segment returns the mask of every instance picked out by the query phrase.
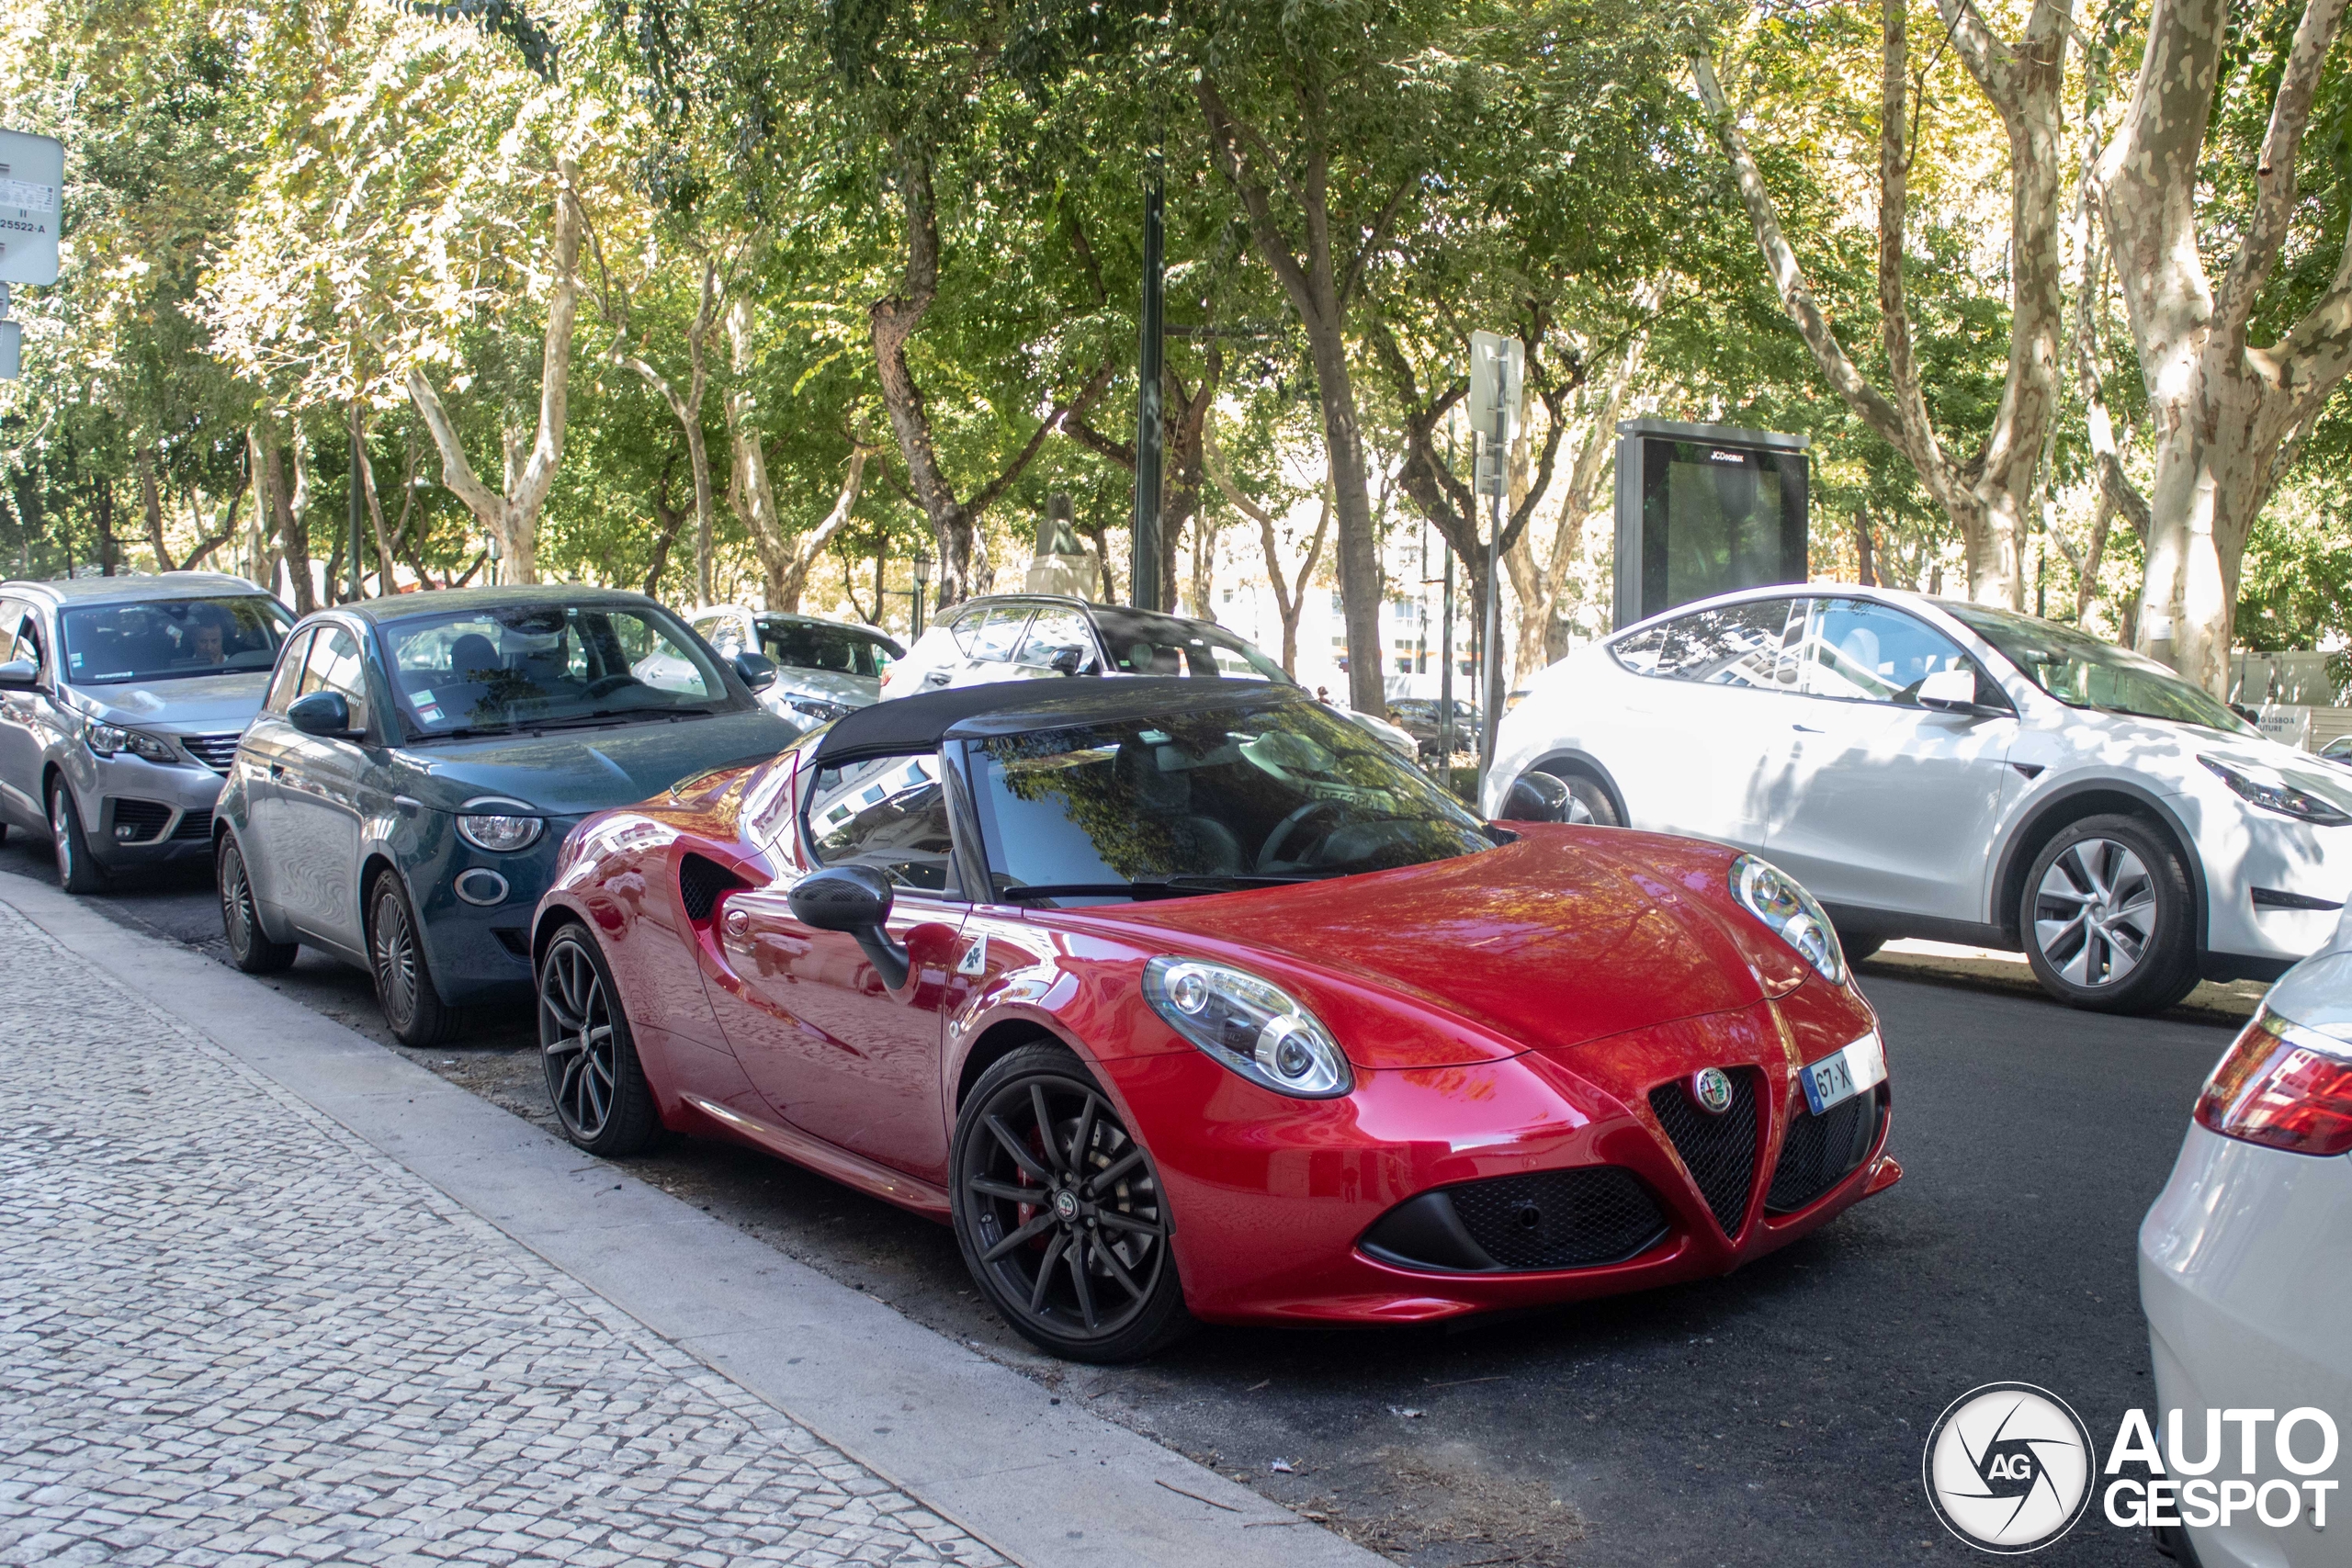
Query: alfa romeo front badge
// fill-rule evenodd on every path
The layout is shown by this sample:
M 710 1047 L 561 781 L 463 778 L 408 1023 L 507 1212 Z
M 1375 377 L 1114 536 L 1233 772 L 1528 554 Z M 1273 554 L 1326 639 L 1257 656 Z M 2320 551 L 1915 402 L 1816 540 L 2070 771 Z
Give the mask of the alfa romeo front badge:
M 1733 1086 L 1727 1074 L 1716 1067 L 1709 1066 L 1695 1073 L 1690 1082 L 1690 1092 L 1694 1102 L 1703 1111 L 1713 1115 L 1720 1115 L 1728 1110 L 1733 1100 Z

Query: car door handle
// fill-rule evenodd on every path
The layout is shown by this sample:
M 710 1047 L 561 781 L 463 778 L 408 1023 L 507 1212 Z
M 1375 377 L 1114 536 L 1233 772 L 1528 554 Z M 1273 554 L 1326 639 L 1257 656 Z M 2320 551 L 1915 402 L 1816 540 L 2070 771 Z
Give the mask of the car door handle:
M 1821 734 L 1826 732 L 1823 728 L 1801 724 L 1792 724 L 1792 728 L 1794 731 L 1808 734 Z
M 272 761 L 267 768 L 271 781 L 282 781 L 286 773 L 286 769 L 283 763 Z
M 935 671 L 926 674 L 923 678 L 923 682 L 926 686 L 938 687 L 946 685 L 951 678 L 947 671 Z

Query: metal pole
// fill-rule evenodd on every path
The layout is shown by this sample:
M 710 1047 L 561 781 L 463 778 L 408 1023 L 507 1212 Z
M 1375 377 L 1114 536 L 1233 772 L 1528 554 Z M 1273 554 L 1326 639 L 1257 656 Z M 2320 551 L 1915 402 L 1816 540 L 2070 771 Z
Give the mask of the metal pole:
M 1452 762 L 1454 737 L 1454 659 L 1453 644 L 1455 585 L 1454 552 L 1449 543 L 1444 545 L 1443 600 L 1441 628 L 1440 738 L 1442 782 L 1449 792 L 1453 789 Z
M 361 491 L 361 478 L 363 457 L 359 406 L 356 400 L 351 409 L 351 433 L 348 484 L 349 493 L 348 522 L 350 561 L 348 576 L 348 602 L 360 600 L 362 573 L 360 560 L 363 501 Z
M 1492 452 L 1493 472 L 1487 561 L 1481 691 L 1481 744 L 1478 776 L 1479 798 L 1484 799 L 1487 774 L 1492 765 L 1496 734 L 1499 717 L 1501 667 L 1499 647 L 1499 542 L 1503 525 L 1503 498 L 1508 454 L 1508 411 L 1505 405 L 1506 370 L 1503 355 L 1495 356 L 1495 387 L 1493 428 L 1489 437 Z
M 1160 155 L 1153 153 L 1146 184 L 1134 512 L 1131 532 L 1131 604 L 1140 609 L 1165 609 L 1166 585 L 1160 581 L 1161 541 L 1163 325 L 1164 260 L 1163 250 L 1163 186 Z

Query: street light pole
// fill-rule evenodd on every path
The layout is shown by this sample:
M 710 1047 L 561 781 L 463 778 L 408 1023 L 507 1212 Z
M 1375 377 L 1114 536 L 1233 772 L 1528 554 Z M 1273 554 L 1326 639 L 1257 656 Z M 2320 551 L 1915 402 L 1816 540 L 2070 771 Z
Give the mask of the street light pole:
M 913 597 L 910 640 L 920 638 L 924 631 L 925 607 L 933 560 L 926 547 L 918 545 L 911 562 L 916 591 Z
M 361 597 L 360 544 L 363 504 L 361 479 L 363 457 L 360 405 L 355 398 L 350 412 L 350 439 L 348 528 L 350 562 L 348 577 L 348 601 L 356 603 Z M 382 585 L 388 592 L 390 584 Z

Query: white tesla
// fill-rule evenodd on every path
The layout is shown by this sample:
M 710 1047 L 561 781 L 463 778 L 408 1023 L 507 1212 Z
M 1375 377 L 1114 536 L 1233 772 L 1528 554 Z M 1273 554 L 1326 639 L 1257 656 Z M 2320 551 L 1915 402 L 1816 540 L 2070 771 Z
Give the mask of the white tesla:
M 2155 663 L 2070 627 L 2021 615 L 1888 589 L 1785 586 L 1721 596 L 1656 616 L 1576 652 L 1533 677 L 1527 697 L 1503 721 L 1483 805 L 1498 816 L 1523 774 L 1547 773 L 1566 784 L 1578 819 L 1717 839 L 1770 858 L 1826 904 L 1852 958 L 1902 935 L 2025 951 L 2044 987 L 2071 1005 L 2125 1013 L 2161 1010 L 2204 978 L 2272 978 L 2325 942 L 2352 887 L 2352 777 L 2262 737 L 2224 705 Z

